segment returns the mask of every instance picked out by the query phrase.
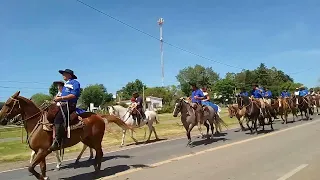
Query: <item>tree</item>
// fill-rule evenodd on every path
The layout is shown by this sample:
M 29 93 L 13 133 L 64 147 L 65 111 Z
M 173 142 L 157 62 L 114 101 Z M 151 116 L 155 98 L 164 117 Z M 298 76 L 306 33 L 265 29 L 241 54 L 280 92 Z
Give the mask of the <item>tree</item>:
M 56 96 L 56 95 L 58 92 L 58 87 L 56 85 L 52 84 L 49 89 L 49 93 L 52 97 Z
M 130 98 L 132 95 L 132 93 L 137 92 L 141 95 L 143 91 L 143 88 L 147 89 L 146 85 L 143 84 L 141 80 L 137 79 L 135 81 L 129 82 L 125 85 L 127 86 L 122 87 L 122 89 L 117 92 L 117 96 L 120 96 L 120 98 L 125 100 L 130 99 Z
M 179 71 L 178 75 L 176 77 L 180 84 L 181 89 L 184 94 L 188 96 L 191 94 L 191 90 L 190 87 L 189 82 L 193 82 L 197 84 L 199 87 L 210 86 L 212 85 L 219 80 L 219 75 L 215 72 L 213 71 L 211 67 L 208 67 L 206 68 L 200 65 L 196 65 L 193 67 L 190 66 Z
M 31 100 L 38 106 L 39 106 L 45 102 L 45 101 L 49 101 L 52 100 L 52 97 L 49 95 L 41 93 L 38 93 L 34 94 L 32 97 L 31 95 Z
M 213 88 L 212 88 L 214 93 L 219 96 L 220 94 L 222 99 L 230 99 L 234 94 L 235 83 L 232 79 L 228 78 L 225 78 L 218 81 L 214 84 Z M 222 104 L 220 97 L 218 101 L 220 101 Z M 211 95 L 211 97 L 215 97 L 213 96 Z
M 94 106 L 99 106 L 104 104 L 105 103 L 112 101 L 112 94 L 108 93 L 105 87 L 101 84 L 97 84 L 93 85 L 90 85 L 83 89 L 83 90 L 81 94 L 81 102 L 82 102 L 84 107 L 86 107 L 86 108 L 90 106 L 90 103 L 94 103 Z M 111 95 L 111 99 L 110 97 Z
M 0 102 L 0 110 L 1 110 L 5 103 L 6 102 Z

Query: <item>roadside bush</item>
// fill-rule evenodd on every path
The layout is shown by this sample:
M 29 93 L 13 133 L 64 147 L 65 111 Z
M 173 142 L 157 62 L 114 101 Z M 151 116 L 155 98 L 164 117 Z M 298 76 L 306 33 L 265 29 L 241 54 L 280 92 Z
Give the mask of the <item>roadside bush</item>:
M 174 106 L 172 105 L 164 105 L 161 110 L 158 110 L 157 113 L 159 114 L 168 113 L 172 113 L 174 109 Z

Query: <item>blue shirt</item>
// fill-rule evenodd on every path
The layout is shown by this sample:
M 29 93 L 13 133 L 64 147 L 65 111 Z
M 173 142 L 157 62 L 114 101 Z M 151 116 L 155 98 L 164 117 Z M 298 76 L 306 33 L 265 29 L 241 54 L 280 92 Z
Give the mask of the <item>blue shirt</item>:
M 281 94 L 281 97 L 285 98 L 286 97 L 290 97 L 290 93 L 288 92 L 283 91 Z
M 308 90 L 303 90 L 299 91 L 299 96 L 304 96 L 308 94 Z
M 248 96 L 248 92 L 241 92 L 240 95 L 244 96 Z
M 257 90 L 253 90 L 252 93 L 253 97 L 256 98 L 262 98 L 263 97 L 262 94 L 259 89 L 255 89 Z
M 80 95 L 80 84 L 77 80 L 73 79 L 71 79 L 67 81 L 64 86 L 61 93 L 61 96 L 66 96 L 72 94 L 76 96 L 77 97 L 68 101 L 70 102 L 77 103 L 77 101 Z
M 203 93 L 200 89 L 196 89 L 198 90 L 193 91 L 191 96 L 192 102 L 193 103 L 197 103 L 201 104 L 202 101 L 200 100 L 194 99 L 194 96 L 203 97 L 205 97 Z
M 272 92 L 269 90 L 265 92 L 264 96 L 268 98 L 272 98 Z

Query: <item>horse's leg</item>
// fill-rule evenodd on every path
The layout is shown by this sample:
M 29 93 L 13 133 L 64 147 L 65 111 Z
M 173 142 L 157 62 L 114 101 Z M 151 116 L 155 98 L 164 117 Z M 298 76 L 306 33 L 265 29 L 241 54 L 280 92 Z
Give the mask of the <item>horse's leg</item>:
M 189 126 L 187 132 L 188 142 L 187 146 L 190 146 L 192 143 L 191 136 L 191 132 L 194 127 L 196 124 L 197 123 L 193 123 L 189 124 Z
M 123 129 L 122 133 L 123 131 L 122 137 L 122 141 L 120 146 L 121 148 L 124 144 L 125 137 L 126 135 L 126 131 L 128 130 L 124 129 Z
M 249 124 L 249 118 L 246 122 L 246 124 L 252 135 L 253 132 L 252 129 Z M 253 121 L 251 121 L 252 123 L 253 125 Z
M 204 125 L 207 129 L 207 136 L 206 134 L 207 138 L 211 138 L 209 136 L 209 125 L 206 120 L 204 123 Z
M 131 131 L 130 136 L 132 139 L 132 141 L 133 139 L 135 143 L 139 143 L 138 142 L 134 137 L 133 134 L 133 130 L 131 128 L 130 133 Z
M 55 153 L 57 161 L 56 170 L 60 170 L 60 169 L 62 162 L 60 158 L 59 152 L 57 151 L 55 151 Z
M 150 141 L 151 135 L 153 131 L 153 127 L 152 124 L 148 124 L 149 131 L 149 135 L 148 138 L 145 143 L 148 143 Z
M 28 171 L 34 175 L 37 179 L 44 180 L 48 178 L 46 177 L 42 175 L 41 175 L 34 169 L 40 162 L 45 161 L 45 157 L 49 154 L 51 153 L 51 152 L 47 150 L 39 149 L 39 150 L 36 155 L 31 164 L 28 168 Z M 46 168 L 45 166 L 42 168 Z
M 255 133 L 258 134 L 258 130 L 257 125 L 258 117 L 255 117 L 254 120 L 254 125 Z
M 100 171 L 101 167 L 102 160 L 103 156 L 103 153 L 101 143 L 97 145 L 96 145 L 94 149 L 96 150 L 95 165 L 95 170 L 96 172 Z
M 75 162 L 75 164 L 78 164 L 80 159 L 88 146 L 84 144 L 83 143 L 83 147 Z M 92 153 L 92 149 L 90 147 L 90 158 L 92 158 L 91 155 L 92 157 L 91 151 Z
M 244 116 L 240 117 L 242 118 L 237 118 L 238 121 L 241 129 L 241 131 L 245 131 L 245 129 L 243 125 L 243 120 L 240 119 L 243 118 L 244 120 Z
M 201 138 L 205 138 L 204 137 L 201 126 L 201 122 L 199 120 L 198 125 L 198 129 L 201 135 Z
M 211 132 L 211 134 L 212 132 L 211 137 L 214 138 L 214 123 L 210 121 L 209 124 L 210 124 Z
M 36 153 L 34 153 L 36 152 L 32 150 L 30 158 L 30 163 L 32 163 L 32 159 L 33 160 Z
M 46 175 L 46 162 L 45 158 L 40 162 L 39 166 L 40 164 L 40 167 L 41 173 L 44 178 L 45 179 L 47 179 L 45 180 L 49 179 Z

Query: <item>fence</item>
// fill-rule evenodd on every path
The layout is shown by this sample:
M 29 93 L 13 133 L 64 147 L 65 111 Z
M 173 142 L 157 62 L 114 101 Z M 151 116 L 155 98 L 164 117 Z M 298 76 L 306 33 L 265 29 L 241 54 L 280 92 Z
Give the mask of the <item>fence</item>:
M 0 126 L 0 142 L 9 142 L 14 141 L 21 140 L 21 143 L 24 143 L 26 140 L 26 132 L 23 126 L 18 126 L 13 125 L 9 126 Z

